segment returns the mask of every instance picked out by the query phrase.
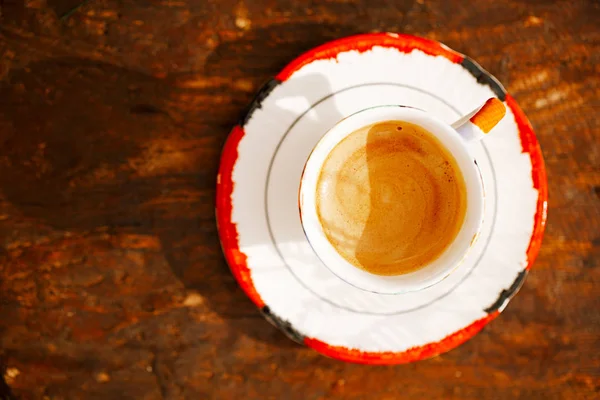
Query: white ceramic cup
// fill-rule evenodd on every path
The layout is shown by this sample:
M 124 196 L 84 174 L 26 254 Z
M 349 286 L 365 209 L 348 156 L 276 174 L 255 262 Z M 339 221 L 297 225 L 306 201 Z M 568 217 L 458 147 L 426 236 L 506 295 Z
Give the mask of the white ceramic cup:
M 310 244 L 325 266 L 334 274 L 351 285 L 367 291 L 384 294 L 395 294 L 420 290 L 433 285 L 442 280 L 458 267 L 475 242 L 481 228 L 484 209 L 484 196 L 483 183 L 479 169 L 467 147 L 468 137 L 460 134 L 452 126 L 421 110 L 409 107 L 392 105 L 373 107 L 353 114 L 340 121 L 324 135 L 314 148 L 307 160 L 300 183 L 299 196 L 300 217 L 305 234 Z M 324 233 L 316 209 L 316 194 L 318 180 L 323 163 L 333 148 L 348 135 L 365 126 L 389 120 L 399 120 L 419 125 L 434 135 L 450 151 L 462 173 L 466 184 L 467 200 L 466 214 L 461 228 L 454 240 L 439 257 L 420 269 L 406 274 L 391 276 L 376 275 L 356 267 L 344 259 L 331 244 Z

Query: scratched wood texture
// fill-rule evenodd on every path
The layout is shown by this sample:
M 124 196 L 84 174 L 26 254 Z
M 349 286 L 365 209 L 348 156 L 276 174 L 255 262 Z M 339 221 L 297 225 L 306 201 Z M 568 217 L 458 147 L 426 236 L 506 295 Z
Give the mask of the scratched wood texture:
M 523 399 L 600 399 L 600 77 L 600 3 L 596 1 L 480 1 L 467 3 L 457 0 L 382 1 L 91 0 L 39 0 L 0 0 L 0 398 L 41 399 L 396 399 L 400 398 Z M 230 129 L 259 86 L 295 56 L 325 41 L 358 32 L 401 31 L 436 39 L 473 57 L 503 82 L 531 119 L 544 152 L 549 178 L 549 216 L 543 248 L 522 290 L 501 316 L 468 343 L 442 356 L 409 365 L 378 367 L 353 365 L 331 360 L 294 343 L 265 321 L 238 287 L 221 256 L 214 219 L 215 178 L 221 148 Z

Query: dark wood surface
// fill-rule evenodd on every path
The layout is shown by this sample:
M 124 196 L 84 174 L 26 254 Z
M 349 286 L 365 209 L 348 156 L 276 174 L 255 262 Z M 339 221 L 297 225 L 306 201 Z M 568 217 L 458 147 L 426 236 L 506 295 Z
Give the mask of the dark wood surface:
M 440 398 L 489 399 L 600 399 L 600 95 L 600 2 L 590 1 L 368 1 L 92 0 L 77 8 L 81 0 L 0 0 L 0 398 L 45 399 L 357 399 Z M 322 42 L 354 33 L 388 30 L 416 34 L 435 39 L 471 56 L 501 80 L 531 119 L 544 152 L 549 178 L 549 217 L 542 250 L 521 292 L 499 318 L 466 344 L 442 356 L 409 365 L 376 368 L 333 361 L 290 341 L 263 318 L 238 287 L 221 256 L 214 219 L 214 188 L 220 150 L 232 126 L 259 86 L 295 56 Z

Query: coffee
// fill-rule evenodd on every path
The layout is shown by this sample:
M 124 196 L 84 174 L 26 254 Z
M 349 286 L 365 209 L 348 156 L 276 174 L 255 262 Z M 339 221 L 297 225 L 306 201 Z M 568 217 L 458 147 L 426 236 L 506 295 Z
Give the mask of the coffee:
M 326 237 L 339 254 L 354 266 L 374 274 L 387 276 L 405 274 L 424 267 L 439 257 L 455 239 L 463 224 L 467 206 L 465 181 L 455 159 L 435 136 L 421 127 L 404 121 L 386 121 L 364 127 L 353 132 L 334 147 L 328 155 L 321 169 L 316 188 L 316 211 Z

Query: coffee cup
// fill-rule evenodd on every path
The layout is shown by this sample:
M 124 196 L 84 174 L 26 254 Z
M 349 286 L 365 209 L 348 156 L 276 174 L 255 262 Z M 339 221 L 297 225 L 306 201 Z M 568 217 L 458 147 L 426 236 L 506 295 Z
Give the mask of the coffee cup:
M 338 122 L 318 142 L 306 161 L 299 188 L 299 206 L 301 222 L 307 239 L 317 256 L 330 271 L 345 282 L 362 290 L 384 294 L 395 294 L 421 290 L 440 282 L 459 266 L 474 244 L 480 232 L 484 213 L 485 197 L 481 174 L 467 143 L 479 139 L 490 130 L 489 122 L 483 131 L 474 121 L 488 121 L 478 109 L 451 125 L 422 110 L 404 106 L 390 105 L 373 107 L 353 114 Z M 339 202 L 345 207 L 342 213 L 335 210 Z M 392 153 L 396 147 L 405 153 Z

